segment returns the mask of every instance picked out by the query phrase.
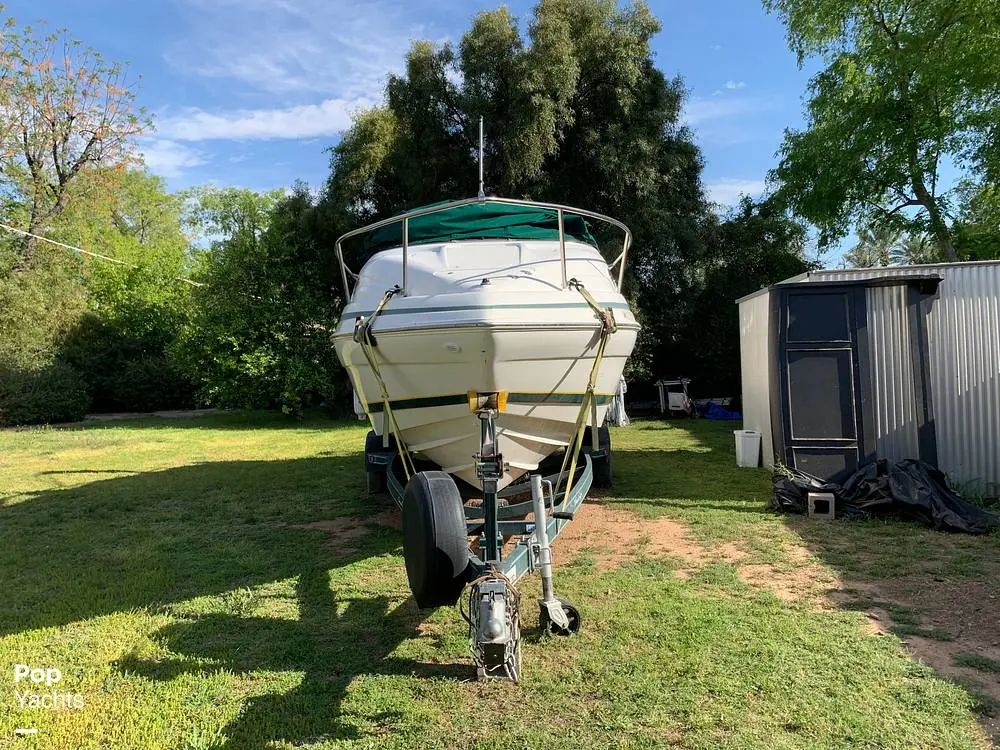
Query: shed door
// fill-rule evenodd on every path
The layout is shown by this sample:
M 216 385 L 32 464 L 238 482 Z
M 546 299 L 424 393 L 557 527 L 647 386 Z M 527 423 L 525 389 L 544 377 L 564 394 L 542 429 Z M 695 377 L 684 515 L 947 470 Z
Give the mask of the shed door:
M 822 479 L 842 479 L 854 471 L 867 455 L 864 437 L 858 339 L 859 329 L 864 333 L 865 307 L 864 288 L 840 286 L 811 289 L 807 284 L 780 290 L 779 303 L 779 331 L 780 377 L 785 463 Z

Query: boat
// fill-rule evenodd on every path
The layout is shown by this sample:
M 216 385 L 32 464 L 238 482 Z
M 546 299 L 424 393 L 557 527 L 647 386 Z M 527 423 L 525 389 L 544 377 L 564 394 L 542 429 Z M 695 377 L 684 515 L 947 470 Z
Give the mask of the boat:
M 480 423 L 469 407 L 469 393 L 504 393 L 505 409 L 498 414 L 496 427 L 505 463 L 498 490 L 537 469 L 545 458 L 570 446 L 596 357 L 603 351 L 587 425 L 602 425 L 640 327 L 621 290 L 630 235 L 626 226 L 609 217 L 568 206 L 486 196 L 423 207 L 347 234 L 342 241 L 364 233 L 369 259 L 355 276 L 344 263 L 341 243 L 337 244 L 344 286 L 350 295 L 332 340 L 375 434 L 389 444 L 391 412 L 407 450 L 472 486 L 479 485 L 474 457 L 480 448 Z M 587 219 L 603 222 L 624 232 L 623 252 L 609 265 L 596 245 Z M 366 355 L 359 331 L 367 324 L 374 341 L 375 371 Z M 602 347 L 603 316 L 611 316 L 615 330 Z
M 361 410 L 370 422 L 363 460 L 370 492 L 387 491 L 402 509 L 403 554 L 410 588 L 420 609 L 457 603 L 468 586 L 468 606 L 464 609 L 478 678 L 520 679 L 520 595 L 513 586 L 525 572 L 541 573 L 540 624 L 553 635 L 568 636 L 580 629 L 580 609 L 554 594 L 550 543 L 573 518 L 592 484 L 611 486 L 611 437 L 603 423 L 640 327 L 620 289 L 631 236 L 625 224 L 600 214 L 563 205 L 484 196 L 479 197 L 422 207 L 345 234 L 335 244 L 347 301 L 333 338 L 338 356 L 349 375 Z M 623 233 L 622 250 L 609 265 L 597 245 L 588 222 L 601 222 Z M 360 239 L 365 265 L 355 274 L 344 261 L 343 242 Z M 543 468 L 561 457 L 557 473 Z

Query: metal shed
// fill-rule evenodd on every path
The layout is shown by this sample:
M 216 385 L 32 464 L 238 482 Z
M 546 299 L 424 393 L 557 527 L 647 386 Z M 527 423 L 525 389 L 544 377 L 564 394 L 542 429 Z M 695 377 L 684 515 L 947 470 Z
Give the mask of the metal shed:
M 763 462 L 770 467 L 777 461 L 827 479 L 841 479 L 855 468 L 876 459 L 922 458 L 974 491 L 993 496 L 1000 494 L 1000 261 L 887 268 L 817 271 L 797 276 L 738 300 L 740 312 L 742 391 L 745 428 L 762 432 Z

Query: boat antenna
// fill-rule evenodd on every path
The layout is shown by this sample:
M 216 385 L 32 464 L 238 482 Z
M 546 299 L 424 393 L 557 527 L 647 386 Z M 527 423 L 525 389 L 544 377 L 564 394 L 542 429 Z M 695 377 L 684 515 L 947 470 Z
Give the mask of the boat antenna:
M 479 119 L 479 176 L 479 186 L 478 197 L 481 201 L 486 197 L 484 189 L 483 165 L 484 161 L 484 142 L 483 119 L 482 115 Z

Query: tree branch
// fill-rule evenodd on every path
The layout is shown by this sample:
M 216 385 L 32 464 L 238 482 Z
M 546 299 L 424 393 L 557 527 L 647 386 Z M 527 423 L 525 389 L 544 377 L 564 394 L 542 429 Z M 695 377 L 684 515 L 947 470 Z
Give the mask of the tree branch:
M 909 207 L 922 205 L 921 201 L 915 198 L 911 198 L 902 202 L 890 210 L 880 207 L 884 214 L 885 218 L 888 218 L 904 208 Z

